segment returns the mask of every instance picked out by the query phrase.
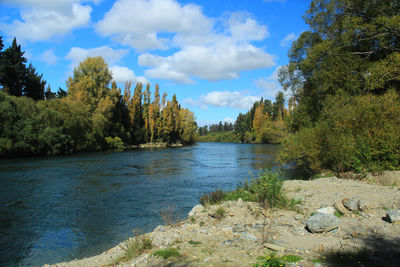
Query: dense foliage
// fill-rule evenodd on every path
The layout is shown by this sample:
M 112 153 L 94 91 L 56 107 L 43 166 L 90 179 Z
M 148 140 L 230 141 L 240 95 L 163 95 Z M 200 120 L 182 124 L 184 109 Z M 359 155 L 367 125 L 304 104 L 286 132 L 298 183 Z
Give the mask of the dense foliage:
M 222 124 L 222 123 L 211 125 L 209 127 L 205 126 L 199 128 L 200 137 L 199 141 L 206 142 L 223 142 L 246 143 L 281 143 L 286 135 L 285 122 L 291 115 L 293 107 L 292 104 L 293 102 L 291 97 L 289 100 L 288 108 L 285 107 L 285 100 L 283 92 L 278 92 L 274 104 L 269 100 L 261 100 L 254 103 L 250 110 L 244 114 L 240 113 L 232 127 L 229 123 Z
M 11 95 L 18 96 L 23 95 L 37 100 L 44 99 L 44 92 L 46 81 L 42 80 L 43 75 L 39 75 L 36 71 L 35 67 L 32 64 L 26 65 L 27 60 L 26 59 L 20 45 L 18 45 L 15 37 L 11 46 L 3 51 L 3 46 L 2 38 L 0 35 L 0 87 L 5 92 Z
M 335 0 L 313 0 L 304 17 L 306 22 L 310 26 L 310 30 L 303 33 L 293 44 L 289 54 L 289 64 L 281 69 L 279 75 L 280 81 L 285 89 L 290 89 L 295 100 L 295 110 L 289 121 L 289 130 L 295 134 L 286 144 L 284 159 L 293 160 L 311 171 L 319 171 L 325 168 L 337 171 L 355 171 L 389 169 L 396 169 L 400 167 L 399 155 L 400 147 L 398 134 L 399 116 L 400 64 L 400 3 L 396 1 L 379 0 L 373 1 Z
M 7 90 L 0 91 L 0 157 L 28 155 L 53 155 L 84 151 L 93 151 L 108 148 L 119 148 L 128 145 L 161 141 L 171 143 L 180 142 L 184 144 L 191 144 L 195 142 L 197 127 L 193 113 L 187 109 L 181 108 L 174 94 L 172 101 L 167 101 L 165 93 L 160 103 L 159 87 L 156 85 L 153 99 L 151 99 L 150 84 L 143 90 L 143 84 L 138 83 L 132 93 L 131 84 L 127 82 L 123 95 L 112 78 L 112 74 L 102 57 L 89 57 L 75 69 L 73 75 L 67 80 L 68 96 L 59 90 L 60 97 L 37 101 L 24 96 L 18 97 L 9 95 Z

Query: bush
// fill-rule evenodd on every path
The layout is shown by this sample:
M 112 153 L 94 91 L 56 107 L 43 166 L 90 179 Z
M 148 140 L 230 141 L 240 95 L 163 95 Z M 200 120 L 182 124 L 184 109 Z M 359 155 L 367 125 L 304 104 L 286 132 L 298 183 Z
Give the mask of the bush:
M 124 148 L 124 144 L 121 138 L 117 137 L 105 137 L 106 146 L 109 148 L 114 149 L 119 149 Z
M 273 253 L 271 253 L 271 254 L 264 257 L 260 257 L 259 256 L 258 261 L 255 265 L 254 263 L 254 267 L 280 267 L 285 266 L 285 265 L 284 261 Z
M 270 170 L 266 170 L 257 177 L 258 178 L 253 178 L 250 185 L 250 190 L 255 196 L 258 202 L 271 208 L 280 207 L 286 207 L 289 202 L 285 196 L 282 189 L 283 185 L 283 180 L 281 175 L 279 172 L 275 172 L 275 173 Z
M 204 206 L 208 205 L 217 204 L 221 202 L 223 200 L 224 196 L 224 192 L 220 189 L 217 190 L 212 192 L 211 192 L 208 194 L 204 194 L 204 195 L 200 197 L 199 202 Z
M 124 255 L 118 259 L 117 258 L 117 262 L 121 262 L 121 261 L 125 262 L 137 257 L 147 250 L 151 249 L 153 245 L 152 244 L 152 240 L 148 237 L 145 235 L 140 235 L 140 232 L 137 230 L 135 230 L 135 237 L 126 241 L 125 245 L 123 248 L 125 251 Z
M 362 172 L 400 169 L 400 152 L 400 106 L 399 95 L 393 91 L 380 96 L 371 95 L 357 96 L 337 96 L 328 98 L 320 118 L 314 126 L 303 128 L 297 133 L 289 137 L 285 142 L 281 160 L 285 162 L 295 161 L 298 165 L 311 172 L 319 172 L 327 169 L 339 172 L 349 171 Z

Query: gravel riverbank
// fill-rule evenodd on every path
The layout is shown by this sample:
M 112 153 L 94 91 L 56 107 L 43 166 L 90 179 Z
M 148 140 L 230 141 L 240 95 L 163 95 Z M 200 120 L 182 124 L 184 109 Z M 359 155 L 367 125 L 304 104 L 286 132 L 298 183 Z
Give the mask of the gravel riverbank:
M 186 219 L 174 226 L 159 226 L 145 236 L 152 241 L 153 247 L 138 257 L 126 262 L 117 262 L 124 253 L 124 243 L 94 257 L 63 263 L 58 263 L 50 266 L 220 266 L 251 266 L 257 262 L 257 258 L 273 252 L 279 255 L 297 255 L 302 259 L 295 263 L 287 263 L 288 266 L 329 266 L 346 262 L 353 266 L 397 266 L 400 261 L 400 224 L 396 220 L 397 211 L 400 207 L 400 191 L 399 187 L 374 185 L 359 181 L 341 179 L 331 177 L 308 181 L 286 181 L 284 186 L 287 196 L 301 201 L 294 210 L 265 210 L 256 203 L 237 201 L 229 201 L 205 208 L 199 205 L 194 207 Z M 310 218 L 335 216 L 334 225 L 327 225 L 322 222 L 322 231 L 312 233 Z M 180 254 L 166 259 L 153 255 L 154 252 L 172 248 Z M 344 209 L 341 217 L 338 213 L 339 209 Z

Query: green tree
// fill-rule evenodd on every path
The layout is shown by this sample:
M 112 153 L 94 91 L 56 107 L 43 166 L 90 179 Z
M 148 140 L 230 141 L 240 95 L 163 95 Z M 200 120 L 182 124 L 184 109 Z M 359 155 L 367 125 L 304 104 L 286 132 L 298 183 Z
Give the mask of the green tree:
M 24 95 L 31 98 L 35 100 L 43 100 L 45 95 L 44 93 L 46 82 L 47 81 L 42 80 L 43 74 L 39 76 L 32 64 L 29 64 L 28 69 L 27 67 L 26 74 L 24 88 Z
M 1 67 L 2 74 L 0 77 L 0 83 L 6 93 L 16 96 L 22 96 L 25 84 L 26 70 L 25 64 L 27 61 L 22 50 L 21 52 L 21 46 L 17 44 L 16 38 L 13 39 L 12 45 L 3 52 L 1 57 L 2 69 Z

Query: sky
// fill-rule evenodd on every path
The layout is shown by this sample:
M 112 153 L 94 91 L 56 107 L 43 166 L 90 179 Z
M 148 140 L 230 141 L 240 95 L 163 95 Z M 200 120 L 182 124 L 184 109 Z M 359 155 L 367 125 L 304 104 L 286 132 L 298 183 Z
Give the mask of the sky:
M 246 113 L 254 102 L 262 98 L 273 100 L 280 87 L 277 78 L 277 68 L 288 63 L 287 53 L 293 41 L 304 31 L 308 29 L 302 18 L 310 1 L 295 0 L 120 0 L 0 0 L 0 33 L 7 49 L 15 36 L 26 56 L 55 92 L 60 87 L 67 90 L 66 81 L 76 67 L 88 56 L 102 56 L 108 64 L 118 85 L 123 89 L 125 81 L 150 83 L 153 91 L 155 84 L 159 84 L 161 93 L 166 91 L 170 100 L 175 93 L 181 105 L 193 111 L 200 126 L 221 121 L 233 122 L 239 113 Z

